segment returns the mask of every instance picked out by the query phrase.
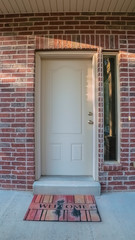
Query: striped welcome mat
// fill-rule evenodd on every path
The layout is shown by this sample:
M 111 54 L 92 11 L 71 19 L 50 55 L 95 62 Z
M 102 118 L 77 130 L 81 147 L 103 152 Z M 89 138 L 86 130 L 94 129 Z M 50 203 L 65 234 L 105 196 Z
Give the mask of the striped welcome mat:
M 33 221 L 55 221 L 74 222 L 100 222 L 101 220 L 100 215 L 99 215 L 96 203 L 94 196 L 90 195 L 35 195 L 33 198 L 31 203 L 25 215 L 24 220 Z

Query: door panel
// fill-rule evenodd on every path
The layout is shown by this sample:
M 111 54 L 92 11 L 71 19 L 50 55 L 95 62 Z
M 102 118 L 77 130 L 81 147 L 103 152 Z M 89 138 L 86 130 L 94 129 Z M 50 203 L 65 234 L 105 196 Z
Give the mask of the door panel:
M 50 82 L 51 86 L 52 104 L 51 108 L 52 112 L 51 111 L 52 129 L 52 133 L 63 134 L 81 133 L 82 122 L 81 124 L 82 109 L 81 107 L 82 95 L 82 79 L 81 72 L 76 70 L 68 69 L 68 67 L 64 67 L 53 72 L 51 77 L 52 81 Z M 74 109 L 76 112 L 76 114 L 74 114 Z
M 41 96 L 41 119 L 42 137 L 41 141 L 42 157 L 42 175 L 90 175 L 92 172 L 93 145 L 93 126 L 88 123 L 89 118 L 88 113 L 89 111 L 93 112 L 93 106 L 91 70 L 91 60 L 62 60 L 59 59 L 55 60 L 42 60 L 42 73 Z

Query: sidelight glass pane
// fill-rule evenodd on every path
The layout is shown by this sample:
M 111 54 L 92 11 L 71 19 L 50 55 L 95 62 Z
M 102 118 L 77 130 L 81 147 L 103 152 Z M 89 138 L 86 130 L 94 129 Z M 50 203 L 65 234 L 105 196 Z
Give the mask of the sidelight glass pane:
M 116 85 L 116 62 L 115 57 L 111 56 L 104 56 L 103 61 L 104 81 L 104 160 L 107 161 L 116 161 L 116 129 L 117 131 L 116 124 L 117 124 L 116 121 L 116 92 L 117 94 Z

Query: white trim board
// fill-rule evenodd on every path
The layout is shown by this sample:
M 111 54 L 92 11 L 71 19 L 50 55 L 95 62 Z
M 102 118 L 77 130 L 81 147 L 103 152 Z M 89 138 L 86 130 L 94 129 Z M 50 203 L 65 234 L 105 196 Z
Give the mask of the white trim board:
M 96 109 L 98 109 L 97 92 L 96 93 L 97 85 L 97 75 L 96 71 L 97 67 L 97 53 L 92 51 L 80 51 L 42 51 L 36 53 L 36 69 L 35 90 L 35 180 L 38 180 L 41 176 L 41 127 L 40 122 L 41 124 L 41 98 L 40 100 L 41 94 L 41 63 L 42 59 L 58 59 L 63 58 L 65 59 L 72 58 L 88 59 L 92 59 L 92 84 L 94 96 L 93 110 L 94 108 L 93 117 L 94 122 L 93 131 L 93 177 L 95 181 L 98 181 L 98 155 L 97 151 L 98 147 L 98 138 L 97 140 L 98 134 L 98 122 Z

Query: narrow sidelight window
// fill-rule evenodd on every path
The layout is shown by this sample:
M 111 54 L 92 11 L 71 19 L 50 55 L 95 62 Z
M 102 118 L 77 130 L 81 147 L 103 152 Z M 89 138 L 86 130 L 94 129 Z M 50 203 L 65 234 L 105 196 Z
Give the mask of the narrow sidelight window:
M 117 141 L 117 94 L 116 74 L 116 60 L 115 56 L 104 56 L 103 58 L 103 62 L 104 82 L 104 160 L 107 161 L 117 161 L 117 147 L 116 149 Z

